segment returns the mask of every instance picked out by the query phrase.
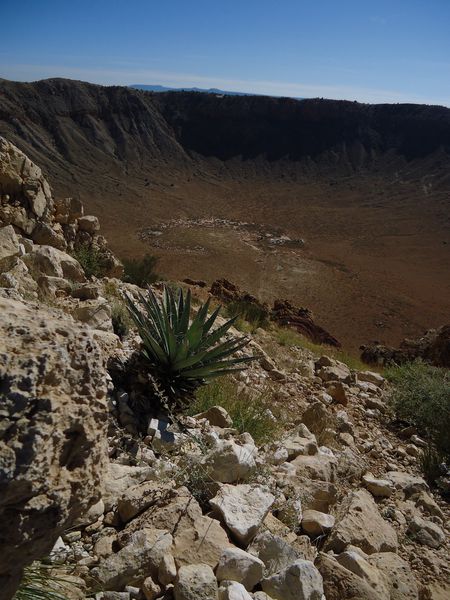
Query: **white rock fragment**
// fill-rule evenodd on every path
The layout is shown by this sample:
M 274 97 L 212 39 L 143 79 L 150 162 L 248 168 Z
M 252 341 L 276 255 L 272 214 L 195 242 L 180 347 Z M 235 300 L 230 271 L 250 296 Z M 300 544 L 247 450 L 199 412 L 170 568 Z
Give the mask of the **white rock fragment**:
M 275 600 L 322 600 L 323 592 L 323 584 L 321 575 L 312 562 L 301 559 L 299 559 L 289 567 L 269 577 L 262 580 L 262 590 Z
M 262 579 L 264 572 L 264 563 L 260 559 L 253 555 L 238 548 L 230 548 L 223 551 L 221 556 L 219 562 L 216 572 L 216 576 L 219 582 L 226 580 L 232 580 L 242 584 L 250 592 L 258 582 Z
M 218 590 L 217 581 L 213 571 L 210 566 L 203 564 L 194 564 L 183 566 L 179 569 L 176 581 L 174 587 L 174 594 L 175 600 L 218 600 Z
M 301 523 L 302 529 L 309 535 L 315 537 L 329 533 L 335 524 L 335 518 L 329 514 L 314 510 L 308 510 L 304 511 Z
M 225 484 L 220 489 L 218 493 L 210 502 L 215 513 L 220 516 L 231 533 L 240 544 L 246 547 L 256 534 L 275 500 L 275 497 L 262 486 L 258 485 L 241 484 L 236 486 Z

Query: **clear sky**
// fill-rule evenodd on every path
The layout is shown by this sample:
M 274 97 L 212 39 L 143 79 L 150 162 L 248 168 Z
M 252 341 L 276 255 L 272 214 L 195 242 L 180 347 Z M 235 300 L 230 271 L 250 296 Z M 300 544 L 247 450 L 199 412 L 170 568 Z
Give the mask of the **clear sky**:
M 0 0 L 0 77 L 24 81 L 53 77 L 66 77 L 104 84 L 158 84 L 175 87 L 180 86 L 217 87 L 230 90 L 291 96 L 341 98 L 366 102 L 419 102 L 450 105 L 450 0 L 90 0 Z

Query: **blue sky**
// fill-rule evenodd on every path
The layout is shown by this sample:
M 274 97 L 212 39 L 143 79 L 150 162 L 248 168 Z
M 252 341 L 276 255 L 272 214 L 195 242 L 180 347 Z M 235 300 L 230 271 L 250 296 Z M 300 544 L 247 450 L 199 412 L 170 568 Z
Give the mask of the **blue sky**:
M 142 83 L 175 86 L 219 87 L 223 89 L 291 96 L 341 98 L 366 102 L 420 102 L 450 105 L 450 0 L 178 0 L 20 0 L 0 0 L 0 77 L 24 81 L 53 77 L 66 77 L 104 84 L 125 84 Z

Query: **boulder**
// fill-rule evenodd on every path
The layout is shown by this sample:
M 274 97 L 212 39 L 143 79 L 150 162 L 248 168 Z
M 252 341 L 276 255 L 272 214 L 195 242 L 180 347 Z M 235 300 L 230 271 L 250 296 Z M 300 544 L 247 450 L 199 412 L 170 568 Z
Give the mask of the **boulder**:
M 173 541 L 170 533 L 163 530 L 155 529 L 135 532 L 130 538 L 128 544 L 118 551 L 101 560 L 98 566 L 91 570 L 92 579 L 103 589 L 110 590 L 121 589 L 127 585 L 135 585 L 140 586 L 145 579 L 150 576 L 156 580 L 160 563 L 164 556 L 170 549 Z
M 67 243 L 62 234 L 54 230 L 49 224 L 42 222 L 38 222 L 33 230 L 32 237 L 33 242 L 40 245 L 45 245 L 52 246 L 60 250 L 65 250 L 67 247 Z
M 246 589 L 242 584 L 236 582 L 230 581 L 224 586 L 219 588 L 219 600 L 252 600 L 252 595 L 249 594 Z
M 164 498 L 164 500 L 148 508 L 141 514 L 132 520 L 121 533 L 119 538 L 122 545 L 126 544 L 134 532 L 156 528 L 170 531 L 173 535 L 173 545 L 171 551 L 177 565 L 182 566 L 193 562 L 207 564 L 214 569 L 217 565 L 224 549 L 231 547 L 228 537 L 218 521 L 202 514 L 201 507 L 186 488 L 181 487 Z
M 391 481 L 395 488 L 404 492 L 405 496 L 408 497 L 421 491 L 428 491 L 429 487 L 423 478 L 415 476 L 405 472 L 397 471 L 390 471 L 386 473 L 386 478 Z
M 311 433 L 318 434 L 324 431 L 329 426 L 330 420 L 330 413 L 326 406 L 321 401 L 316 401 L 308 406 L 308 407 L 302 416 L 302 421 Z
M 369 371 L 363 371 L 357 373 L 357 381 L 362 382 L 368 382 L 380 387 L 384 385 L 385 381 L 384 377 L 380 374 L 375 372 Z
M 154 470 L 147 466 L 133 466 L 123 465 L 119 463 L 109 463 L 104 478 L 104 491 L 102 497 L 104 503 L 105 511 L 110 511 L 118 502 L 121 497 L 131 488 L 137 484 L 153 479 L 155 476 Z
M 339 363 L 332 366 L 321 366 L 317 372 L 317 376 L 325 382 L 338 381 L 344 383 L 351 383 L 351 373 L 347 366 L 342 363 Z
M 162 595 L 162 589 L 160 585 L 151 577 L 146 577 L 141 586 L 142 593 L 143 593 L 146 600 L 155 600 Z
M 301 523 L 302 528 L 304 532 L 313 537 L 325 535 L 329 533 L 335 524 L 335 519 L 332 515 L 313 510 L 305 510 L 303 513 L 303 517 Z
M 411 520 L 408 527 L 408 534 L 413 540 L 428 547 L 438 549 L 444 542 L 446 536 L 442 529 L 436 524 L 431 521 L 426 520 L 416 515 Z
M 30 275 L 28 268 L 20 258 L 17 258 L 15 264 L 8 271 L 1 273 L 0 271 L 0 287 L 17 290 L 21 295 L 31 297 L 37 297 L 38 285 Z
M 336 559 L 324 553 L 321 553 L 315 563 L 322 576 L 324 593 L 327 600 L 380 600 L 378 592 L 371 587 L 370 583 L 360 577 L 342 565 L 338 563 Z
M 445 523 L 445 516 L 443 512 L 439 506 L 436 502 L 426 491 L 421 491 L 411 496 L 410 500 L 414 501 L 415 505 L 423 510 L 425 514 L 438 517 Z
M 225 428 L 232 427 L 233 423 L 231 418 L 225 409 L 220 406 L 211 406 L 208 410 L 198 414 L 193 417 L 199 420 L 201 419 L 205 419 L 213 426 L 221 428 Z
M 39 218 L 41 218 L 48 215 L 52 209 L 53 205 L 49 184 L 42 175 L 41 169 L 36 165 L 21 151 L 15 146 L 2 137 L 0 137 L 0 194 L 9 195 L 14 201 L 19 203 L 25 208 L 30 211 Z
M 78 261 L 68 254 L 51 246 L 45 245 L 35 245 L 30 253 L 27 254 L 22 258 L 27 265 L 32 275 L 36 280 L 42 275 L 46 275 L 63 278 L 78 282 L 82 282 L 86 279 L 82 268 Z
M 273 534 L 269 531 L 263 531 L 256 536 L 247 551 L 262 560 L 265 566 L 265 574 L 268 576 L 292 565 L 297 559 L 301 557 L 300 553 L 278 535 Z
M 175 600 L 218 600 L 218 590 L 217 581 L 213 571 L 209 565 L 201 564 L 192 564 L 183 566 L 179 569 L 174 588 L 174 596 Z
M 96 284 L 87 283 L 73 288 L 71 294 L 73 298 L 77 298 L 84 301 L 87 300 L 96 300 L 99 296 L 99 288 Z
M 23 566 L 48 554 L 61 532 L 69 527 L 99 499 L 107 458 L 107 433 L 106 374 L 101 353 L 91 334 L 61 313 L 0 297 L 0 380 L 2 384 L 2 417 L 0 429 L 0 513 L 2 524 L 0 535 L 0 589 L 14 591 Z
M 325 544 L 324 550 L 332 550 L 339 553 L 345 550 L 346 546 L 351 544 L 359 548 L 368 554 L 384 551 L 396 551 L 398 544 L 397 536 L 394 529 L 382 518 L 370 493 L 363 489 L 349 493 L 340 507 L 336 519 L 336 524 Z
M 327 389 L 326 387 L 327 393 L 332 397 L 333 401 L 344 406 L 347 406 L 349 401 L 348 390 L 347 386 L 340 381 L 332 381 L 327 384 Z
M 323 592 L 323 585 L 322 576 L 312 562 L 303 559 L 299 559 L 290 566 L 269 577 L 263 579 L 261 584 L 263 591 L 275 600 L 322 600 Z
M 210 502 L 211 505 L 216 515 L 223 520 L 226 526 L 236 540 L 245 547 L 246 547 L 255 536 L 276 498 L 262 486 L 245 484 L 233 486 L 226 484 L 220 488 L 218 493 Z
M 112 331 L 111 310 L 110 305 L 104 298 L 100 297 L 94 300 L 88 300 L 84 301 L 75 307 L 72 312 L 73 317 L 78 320 L 89 325 L 91 328 L 107 331 Z
M 270 318 L 282 326 L 294 330 L 310 339 L 317 344 L 324 344 L 332 346 L 340 347 L 340 342 L 328 332 L 314 322 L 312 312 L 305 308 L 293 306 L 288 300 L 276 299 L 274 302 L 273 307 L 270 313 Z
M 299 455 L 290 463 L 295 467 L 297 475 L 309 479 L 318 480 L 331 483 L 335 481 L 337 465 L 337 460 L 334 456 L 321 452 L 312 456 Z
M 306 424 L 303 423 L 294 430 L 289 432 L 287 436 L 282 441 L 283 446 L 287 451 L 287 457 L 290 461 L 301 455 L 314 455 L 318 453 L 318 446 L 315 435 L 310 432 Z
M 86 215 L 78 218 L 77 221 L 79 230 L 84 231 L 92 235 L 96 234 L 100 230 L 100 226 L 98 218 L 96 216 Z
M 240 583 L 250 592 L 254 587 L 263 578 L 265 565 L 264 562 L 254 555 L 237 548 L 230 548 L 223 551 L 221 556 L 219 562 L 216 572 L 216 576 L 219 582 L 226 580 L 231 580 Z
M 80 200 L 76 198 L 64 198 L 55 200 L 55 221 L 62 224 L 67 224 L 75 222 L 79 218 L 83 216 L 83 206 Z
M 388 582 L 385 574 L 380 571 L 357 551 L 348 550 L 338 555 L 336 559 L 338 563 L 365 581 L 377 592 L 379 600 L 390 600 L 390 591 Z
M 123 524 L 129 521 L 148 508 L 164 500 L 173 488 L 173 482 L 149 481 L 133 486 L 126 490 L 122 497 L 118 501 L 118 512 Z
M 322 512 L 323 513 L 328 513 L 330 506 L 336 502 L 336 497 L 337 493 L 335 485 L 327 482 L 312 480 L 298 479 L 298 485 L 296 479 L 294 483 L 299 486 L 301 486 L 304 491 L 303 509 L 306 510 L 310 509 Z
M 350 482 L 359 483 L 363 475 L 368 470 L 368 463 L 365 457 L 358 452 L 355 448 L 346 447 L 345 449 L 340 452 L 338 456 L 337 477 L 337 481 L 344 479 Z
M 19 240 L 12 226 L 8 224 L 8 226 L 0 228 L 0 272 L 7 271 L 15 264 L 16 260 L 20 253 Z
M 72 288 L 72 284 L 68 280 L 61 277 L 57 277 L 53 276 L 44 275 L 37 278 L 37 283 L 42 294 L 52 297 L 56 297 L 60 296 L 69 295 Z
M 383 573 L 386 579 L 390 596 L 390 600 L 418 600 L 419 596 L 418 586 L 411 568 L 408 563 L 395 553 L 389 552 L 383 552 L 370 555 L 367 559 L 369 563 L 377 568 L 379 572 Z
M 158 573 L 158 580 L 162 585 L 166 586 L 174 582 L 176 578 L 177 572 L 176 564 L 174 559 L 171 554 L 166 554 L 161 561 L 159 566 Z
M 224 483 L 233 483 L 244 479 L 256 466 L 255 458 L 258 453 L 257 448 L 251 444 L 238 445 L 233 440 L 220 440 L 209 453 L 205 459 L 204 464 L 209 476 L 216 481 Z
M 378 479 L 374 477 L 371 473 L 366 473 L 362 479 L 365 486 L 373 496 L 378 497 L 390 497 L 394 491 L 394 487 L 391 481 L 383 479 Z

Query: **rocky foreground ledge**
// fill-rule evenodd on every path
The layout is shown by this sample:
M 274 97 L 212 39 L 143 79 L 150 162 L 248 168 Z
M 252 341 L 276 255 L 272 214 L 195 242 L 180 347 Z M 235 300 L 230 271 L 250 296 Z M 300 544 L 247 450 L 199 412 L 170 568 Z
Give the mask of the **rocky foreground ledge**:
M 432 493 L 420 474 L 419 461 L 423 441 L 412 428 L 396 433 L 388 428 L 387 384 L 379 373 L 355 370 L 327 355 L 318 356 L 299 347 L 282 348 L 268 331 L 256 330 L 250 344 L 261 359 L 235 379 L 238 393 L 259 394 L 270 388 L 278 424 L 272 439 L 258 442 L 247 432 L 239 432 L 225 408 L 216 406 L 194 416 L 183 416 L 176 426 L 163 414 L 156 415 L 142 436 L 129 402 L 133 390 L 123 388 L 108 366 L 126 362 L 140 342 L 133 330 L 122 342 L 113 332 L 111 319 L 112 289 L 134 294 L 137 289 L 116 279 L 121 267 L 101 238 L 95 217 L 84 217 L 81 205 L 73 200 L 56 201 L 39 169 L 5 140 L 0 140 L 0 392 L 1 396 L 0 459 L 0 599 L 12 598 L 24 568 L 33 560 L 45 559 L 70 582 L 64 590 L 68 598 L 211 600 L 423 600 L 448 598 L 450 582 L 448 505 Z M 105 249 L 111 269 L 103 279 L 89 278 L 71 253 L 80 243 Z

